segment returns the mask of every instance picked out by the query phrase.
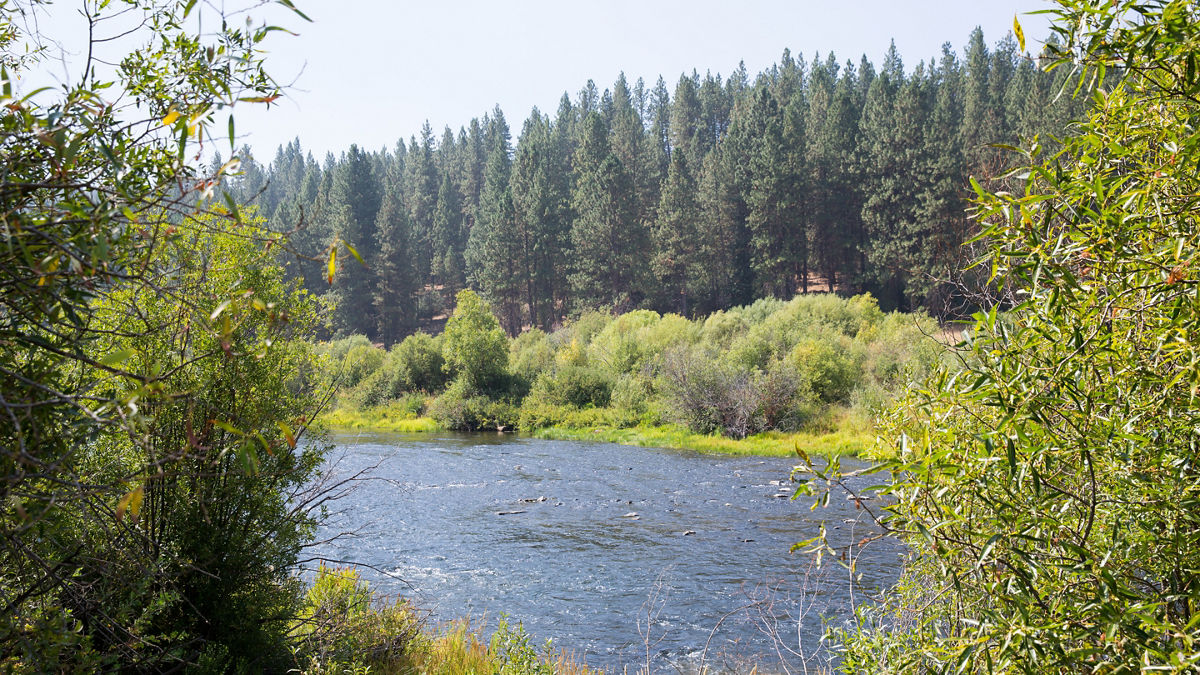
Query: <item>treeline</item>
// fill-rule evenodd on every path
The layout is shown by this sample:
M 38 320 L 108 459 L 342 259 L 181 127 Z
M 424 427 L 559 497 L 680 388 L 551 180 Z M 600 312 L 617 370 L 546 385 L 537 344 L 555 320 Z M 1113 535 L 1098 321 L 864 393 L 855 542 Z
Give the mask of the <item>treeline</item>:
M 293 250 L 327 258 L 329 242 L 339 238 L 354 247 L 366 266 L 343 254 L 333 287 L 335 330 L 392 344 L 445 312 L 458 290 L 473 287 L 493 304 L 507 333 L 516 334 L 524 325 L 552 329 L 566 316 L 589 308 L 648 309 L 698 316 L 768 297 L 820 290 L 874 294 L 886 309 L 924 307 L 937 314 L 951 313 L 957 290 L 946 281 L 964 260 L 960 244 L 972 228 L 966 214 L 970 175 L 983 182 L 996 176 L 1007 160 L 991 143 L 1062 134 L 1084 104 L 1083 97 L 1057 96 L 1066 75 L 1047 74 L 1008 37 L 989 49 L 977 28 L 960 57 L 947 43 L 941 55 L 907 71 L 893 45 L 879 69 L 866 59 L 840 64 L 833 54 L 808 62 L 785 51 L 780 62 L 752 79 L 742 65 L 730 75 L 681 75 L 672 93 L 661 76 L 653 86 L 620 78 L 603 92 L 590 80 L 574 100 L 565 94 L 553 116 L 533 109 L 513 145 L 511 128 L 499 107 L 455 133 L 447 127 L 439 140 L 430 127 L 392 149 L 373 153 L 354 147 L 320 165 L 294 140 L 265 167 L 248 160 L 234 189 L 237 200 L 255 199 L 276 230 L 304 226 L 292 239 Z M 285 264 L 312 289 L 327 288 L 326 267 L 290 255 Z

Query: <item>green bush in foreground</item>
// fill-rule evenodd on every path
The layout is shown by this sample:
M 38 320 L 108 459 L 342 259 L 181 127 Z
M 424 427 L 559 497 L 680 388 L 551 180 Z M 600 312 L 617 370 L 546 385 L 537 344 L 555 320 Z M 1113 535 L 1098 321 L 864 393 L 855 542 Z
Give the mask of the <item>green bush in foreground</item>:
M 1060 65 L 1092 72 L 1119 65 L 1125 72 L 1120 82 L 1096 95 L 1095 109 L 1057 156 L 1044 158 L 1035 138 L 1013 178 L 1021 189 L 992 194 L 979 190 L 979 217 L 993 250 L 987 260 L 1000 289 L 1014 291 L 1011 311 L 981 313 L 964 351 L 965 371 L 939 373 L 910 397 L 891 419 L 896 456 L 886 467 L 894 478 L 884 492 L 895 501 L 884 521 L 914 552 L 904 579 L 881 606 L 861 613 L 858 628 L 845 634 L 844 672 L 1136 673 L 1200 671 L 1200 358 L 1199 179 L 1194 168 L 1200 155 L 1200 71 L 1194 67 L 1200 42 L 1200 15 L 1193 3 L 1157 1 L 1084 2 L 1062 0 L 1057 10 L 1059 45 L 1051 47 Z
M 535 646 L 521 624 L 512 624 L 502 616 L 490 639 L 486 641 L 465 622 L 456 622 L 444 631 L 429 630 L 420 611 L 404 601 L 388 602 L 375 596 L 366 581 L 352 568 L 332 568 L 321 565 L 306 594 L 303 608 L 293 624 L 295 672 L 304 675 L 334 675 L 378 673 L 452 675 L 471 673 L 503 675 L 582 675 L 591 671 L 562 652 L 556 652 L 549 640 L 541 647 Z

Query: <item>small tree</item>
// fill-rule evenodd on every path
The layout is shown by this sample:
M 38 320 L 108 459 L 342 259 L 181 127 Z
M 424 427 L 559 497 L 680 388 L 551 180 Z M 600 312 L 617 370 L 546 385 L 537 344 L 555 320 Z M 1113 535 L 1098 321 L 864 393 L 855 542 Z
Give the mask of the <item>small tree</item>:
M 456 307 L 453 315 L 447 323 L 443 338 L 443 352 L 448 371 L 461 378 L 477 391 L 494 389 L 508 372 L 508 350 L 507 337 L 488 304 L 473 291 L 466 288 L 456 296 Z
M 292 1 L 231 3 L 226 16 L 214 4 L 160 0 L 79 3 L 89 39 L 75 79 L 54 90 L 20 91 L 32 70 L 54 59 L 37 13 L 54 10 L 49 2 L 0 0 L 0 136 L 4 155 L 0 200 L 0 451 L 0 671 L 169 670 L 205 661 L 217 669 L 263 669 L 283 645 L 281 625 L 295 596 L 288 570 L 309 522 L 295 511 L 294 490 L 314 469 L 314 458 L 290 447 L 312 414 L 285 387 L 287 378 L 307 361 L 295 333 L 308 320 L 309 301 L 288 292 L 263 260 L 287 242 L 249 224 L 230 199 L 224 214 L 193 218 L 238 164 L 235 158 L 206 173 L 196 159 L 228 130 L 231 151 L 236 139 L 231 107 L 275 100 L 282 92 L 262 66 L 263 40 L 278 28 L 258 21 L 254 7 L 271 3 L 295 12 Z

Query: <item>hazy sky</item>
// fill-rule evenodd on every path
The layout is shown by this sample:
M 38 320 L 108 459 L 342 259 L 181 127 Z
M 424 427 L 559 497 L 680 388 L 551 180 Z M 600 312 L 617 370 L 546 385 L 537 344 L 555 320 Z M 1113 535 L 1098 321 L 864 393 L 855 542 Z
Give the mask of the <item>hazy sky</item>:
M 281 82 L 294 83 L 286 98 L 267 110 L 260 105 L 237 110 L 238 134 L 255 148 L 261 160 L 270 161 L 277 146 L 295 137 L 320 160 L 327 150 L 338 154 L 354 142 L 373 151 L 416 133 L 427 118 L 438 137 L 447 124 L 455 130 L 500 104 L 515 135 L 533 106 L 552 114 L 564 90 L 574 96 L 590 77 L 602 91 L 623 71 L 631 84 L 642 76 L 651 87 L 661 73 L 672 91 L 681 72 L 710 71 L 726 76 L 743 60 L 751 77 L 777 61 L 785 47 L 811 60 L 813 53 L 834 51 L 842 62 L 866 55 L 878 66 L 893 37 L 907 68 L 937 55 L 946 41 L 960 52 L 974 26 L 982 27 L 989 47 L 1010 31 L 1014 15 L 1019 14 L 1032 52 L 1048 34 L 1048 17 L 1026 13 L 1052 6 L 1038 0 L 744 0 L 736 3 L 707 0 L 547 0 L 444 0 L 417 2 L 389 0 L 295 0 L 314 22 L 276 15 L 298 37 L 276 32 L 267 42 L 269 68 Z

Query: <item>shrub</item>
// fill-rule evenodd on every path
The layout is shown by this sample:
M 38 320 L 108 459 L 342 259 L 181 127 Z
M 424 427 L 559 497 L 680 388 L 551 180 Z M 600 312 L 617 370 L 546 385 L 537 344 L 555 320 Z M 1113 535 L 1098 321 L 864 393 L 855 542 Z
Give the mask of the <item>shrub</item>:
M 710 348 L 721 350 L 727 350 L 735 339 L 746 333 L 749 327 L 742 313 L 733 312 L 717 311 L 705 319 L 699 337 L 700 341 Z
M 366 336 L 357 334 L 351 336 L 326 343 L 323 345 L 329 358 L 329 363 L 340 367 L 349 351 L 357 347 L 370 347 L 373 345 Z
M 757 375 L 754 379 L 754 392 L 756 396 L 761 422 L 756 431 L 773 430 L 788 432 L 795 431 L 802 427 L 816 414 L 818 406 L 817 398 L 811 389 L 810 383 L 806 381 L 789 361 L 781 360 L 772 364 L 766 372 Z
M 588 407 L 603 407 L 608 405 L 613 385 L 613 379 L 606 371 L 590 366 L 567 365 L 558 367 L 555 371 L 544 373 L 535 383 L 529 398 L 541 399 L 556 405 L 569 405 L 577 408 Z
M 321 673 L 369 672 L 372 668 L 393 666 L 399 662 L 420 635 L 421 623 L 418 613 L 406 602 L 378 603 L 373 596 L 367 582 L 352 568 L 330 568 L 321 563 L 316 577 L 306 594 L 303 607 L 294 623 L 293 632 L 298 638 L 298 664 L 306 675 Z
M 357 385 L 378 370 L 383 363 L 385 354 L 383 350 L 370 345 L 358 345 L 351 348 L 340 363 L 339 373 L 340 377 L 339 383 L 344 387 L 351 388 Z
M 650 412 L 653 389 L 652 382 L 648 377 L 635 373 L 622 375 L 613 386 L 610 402 L 613 407 L 636 418 L 643 418 Z
M 645 369 L 655 363 L 667 348 L 680 344 L 692 344 L 698 339 L 700 331 L 696 325 L 685 318 L 676 314 L 659 315 L 651 310 L 637 310 L 614 318 L 588 345 L 589 363 L 602 364 L 614 374 L 623 374 Z
M 694 348 L 680 347 L 670 351 L 665 355 L 660 377 L 661 389 L 667 398 L 670 411 L 677 421 L 698 433 L 711 433 L 717 430 L 736 438 L 743 438 L 757 429 L 754 420 L 757 410 L 757 397 L 753 395 L 751 373 L 727 366 L 708 352 Z
M 464 431 L 515 429 L 518 421 L 518 409 L 508 401 L 493 399 L 479 392 L 464 377 L 454 381 L 429 407 L 429 414 L 440 424 L 449 430 Z
M 1036 136 L 1013 159 L 1021 164 L 993 194 L 976 185 L 978 238 L 990 248 L 979 264 L 995 282 L 989 308 L 979 312 L 959 370 L 939 369 L 886 419 L 894 458 L 886 464 L 887 529 L 903 536 L 911 557 L 902 581 L 876 610 L 860 613 L 841 652 L 844 672 L 1114 673 L 1195 672 L 1200 661 L 1200 478 L 1197 437 L 1200 343 L 1197 199 L 1200 183 L 1193 160 L 1200 154 L 1195 60 L 1200 28 L 1195 2 L 1060 2 L 1047 60 L 1083 81 L 1099 76 L 1093 111 L 1062 140 L 1061 151 L 1044 153 Z
M 397 395 L 401 392 L 414 392 L 419 391 L 429 393 L 439 390 L 446 385 L 445 361 L 442 354 L 441 340 L 423 332 L 418 332 L 407 337 L 389 351 L 389 361 L 385 363 L 385 367 L 390 373 L 392 396 Z
M 521 334 L 510 343 L 510 369 L 513 375 L 528 383 L 533 383 L 541 373 L 553 367 L 555 362 L 555 349 L 548 335 L 542 330 L 535 328 Z
M 862 368 L 850 349 L 850 342 L 843 336 L 827 336 L 823 338 L 806 338 L 795 345 L 788 357 L 805 387 L 822 401 L 828 403 L 843 403 L 848 400 L 851 392 L 862 380 Z
M 593 310 L 589 310 L 584 312 L 576 319 L 565 326 L 563 330 L 555 334 L 562 334 L 560 338 L 565 344 L 575 340 L 582 346 L 588 345 L 614 318 L 610 313 Z
M 482 390 L 492 390 L 501 384 L 508 371 L 508 340 L 487 303 L 474 292 L 468 289 L 457 294 L 457 305 L 453 315 L 447 323 L 442 339 L 443 354 L 447 370 L 466 380 L 471 387 Z

